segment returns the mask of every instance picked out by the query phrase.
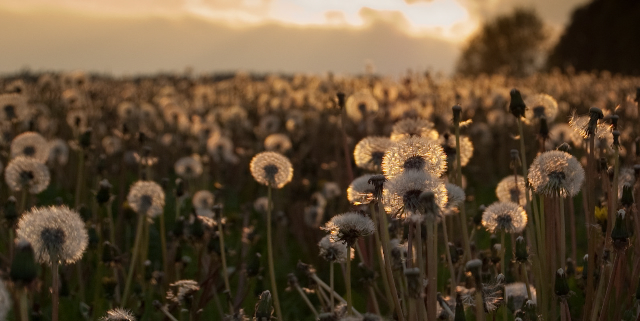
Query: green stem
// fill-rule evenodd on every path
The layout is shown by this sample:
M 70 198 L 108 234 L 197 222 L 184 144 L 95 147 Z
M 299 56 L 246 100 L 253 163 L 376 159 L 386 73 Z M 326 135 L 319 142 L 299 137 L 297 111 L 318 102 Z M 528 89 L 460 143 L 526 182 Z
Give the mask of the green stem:
M 446 217 L 441 220 L 445 247 L 445 251 L 447 262 L 449 267 L 451 283 L 451 287 L 450 291 L 451 297 L 455 297 L 457 286 L 457 279 L 449 247 L 449 243 L 448 232 L 447 228 Z
M 218 225 L 218 229 L 220 244 L 220 249 L 222 265 L 222 272 L 224 280 L 225 285 L 225 289 L 230 297 L 231 295 L 231 291 L 229 283 L 229 279 L 227 267 L 225 250 L 224 235 L 222 220 L 221 216 L 219 219 Z M 233 313 L 233 311 L 229 312 Z
M 468 229 L 467 224 L 466 209 L 463 203 L 460 207 L 460 211 L 461 227 L 463 236 L 463 240 L 465 253 L 466 258 L 471 259 L 471 250 Z M 462 188 L 462 177 L 460 147 L 460 128 L 459 123 L 455 123 L 456 156 L 456 168 L 457 172 L 456 177 L 456 184 Z
M 75 196 L 75 204 L 74 209 L 78 210 L 80 203 L 81 193 L 83 186 L 84 162 L 84 150 L 80 148 L 78 155 L 78 165 L 77 178 Z
M 526 265 L 524 264 L 521 265 L 522 269 L 523 277 L 527 292 L 528 298 L 528 300 L 532 300 L 532 296 L 531 291 L 529 285 L 529 279 Z
M 378 208 L 378 213 L 380 220 L 382 236 L 382 244 L 385 266 L 385 270 L 387 274 L 387 280 L 388 280 L 391 293 L 398 320 L 402 321 L 405 320 L 402 307 L 399 299 L 397 290 L 393 276 L 390 262 L 391 258 L 390 256 L 391 254 L 389 246 L 390 244 L 390 239 L 389 235 L 387 218 L 386 214 L 378 202 L 377 206 Z
M 352 303 L 351 282 L 351 260 L 349 259 L 351 254 L 351 245 L 347 245 L 347 257 L 346 266 L 345 279 L 346 283 L 347 299 L 346 297 L 347 305 L 347 315 L 352 315 L 351 309 L 352 307 Z
M 143 230 L 146 218 L 146 214 L 142 213 L 138 215 L 138 219 L 133 251 L 131 256 L 131 260 L 123 293 L 122 298 L 121 305 L 126 306 L 128 295 L 130 290 L 136 263 L 136 259 L 137 259 L 143 232 Z
M 373 203 L 370 203 L 370 213 L 376 227 L 376 233 L 374 233 L 374 237 L 376 248 L 375 252 L 378 261 L 381 274 L 383 281 L 383 285 L 385 292 L 385 294 L 388 304 L 391 304 L 392 298 L 389 284 L 387 275 L 385 269 L 385 264 L 383 260 L 381 251 L 382 247 L 382 243 L 380 239 L 380 235 L 381 227 L 379 220 L 374 208 Z
M 501 273 L 506 279 L 506 264 L 505 260 L 506 244 L 506 233 L 503 229 L 501 232 L 501 244 L 500 259 Z M 502 305 L 503 316 L 503 320 L 506 321 L 508 320 L 507 311 L 507 309 L 506 305 Z
M 165 218 L 164 209 L 160 214 L 159 220 L 160 222 L 160 229 L 161 249 L 162 255 L 163 271 L 165 275 L 166 276 L 169 276 L 168 260 L 167 248 L 166 233 Z M 168 280 L 168 279 L 169 278 L 165 277 L 163 283 L 166 285 Z
M 24 321 L 29 321 L 28 306 L 28 290 L 26 286 L 23 286 L 20 292 L 20 312 L 21 320 Z
M 334 269 L 335 271 L 334 267 L 335 263 L 331 261 L 330 266 L 330 289 L 331 287 L 330 296 L 330 303 L 331 311 L 334 311 L 335 307 L 334 298 Z M 347 258 L 348 261 L 351 258 Z
M 317 311 L 313 305 L 310 301 L 307 296 L 297 283 L 296 282 L 295 287 L 296 289 L 307 305 L 313 313 L 316 319 L 319 317 L 317 316 L 319 316 Z
M 52 321 L 58 321 L 59 303 L 59 265 L 57 257 L 52 261 Z
M 564 203 L 565 201 L 564 197 L 559 197 L 558 199 L 560 207 L 560 262 L 560 266 L 563 270 L 566 269 L 566 234 L 565 211 L 565 207 Z
M 272 233 L 272 224 L 271 220 L 272 204 L 272 187 L 268 185 L 268 190 L 267 223 L 266 221 L 267 229 L 267 242 L 268 262 L 270 278 L 271 285 L 273 298 L 278 321 L 282 321 L 283 319 L 279 301 L 277 286 L 276 282 L 274 265 L 273 256 Z
M 427 240 L 427 253 L 429 257 L 427 258 L 428 270 L 428 280 L 427 313 L 428 320 L 436 320 L 437 313 L 437 262 L 438 260 L 436 239 L 437 231 L 437 225 L 434 221 L 435 218 L 427 218 L 426 222 Z M 422 255 L 422 249 L 420 248 L 418 255 L 421 273 L 421 280 L 422 278 L 422 272 L 424 269 L 424 265 L 421 261 Z M 418 224 L 418 246 L 421 246 L 420 227 Z

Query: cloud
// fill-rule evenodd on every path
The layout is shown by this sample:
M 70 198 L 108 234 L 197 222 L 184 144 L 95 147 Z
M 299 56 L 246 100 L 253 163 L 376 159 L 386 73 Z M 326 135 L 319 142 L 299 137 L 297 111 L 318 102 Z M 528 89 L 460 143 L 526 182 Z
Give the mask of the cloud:
M 11 72 L 28 65 L 32 70 L 68 70 L 81 69 L 121 74 L 148 73 L 162 71 L 180 71 L 189 65 L 199 72 L 228 71 L 240 69 L 261 72 L 309 72 L 318 73 L 327 71 L 355 73 L 364 71 L 364 60 L 371 59 L 380 73 L 397 75 L 409 68 L 421 70 L 431 67 L 435 70 L 452 71 L 458 51 L 457 45 L 430 37 L 409 36 L 394 25 L 398 15 L 364 13 L 370 20 L 365 28 L 296 27 L 271 23 L 257 27 L 235 28 L 223 23 L 214 23 L 191 16 L 172 19 L 164 17 L 133 18 L 117 17 L 95 17 L 62 12 L 18 13 L 0 9 L 0 29 L 13 31 L 0 34 L 0 42 L 3 46 L 3 57 L 0 61 L 0 72 Z

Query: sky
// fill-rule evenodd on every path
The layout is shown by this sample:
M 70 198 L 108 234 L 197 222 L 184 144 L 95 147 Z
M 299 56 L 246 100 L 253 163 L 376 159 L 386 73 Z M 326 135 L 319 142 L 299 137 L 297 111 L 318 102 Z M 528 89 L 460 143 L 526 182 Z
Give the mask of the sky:
M 393 76 L 411 70 L 451 73 L 463 45 L 485 20 L 520 7 L 534 8 L 549 26 L 549 31 L 557 35 L 568 22 L 573 9 L 588 0 L 290 0 L 1 0 L 0 5 L 0 73 L 9 73 L 24 69 L 35 71 L 66 71 L 81 70 L 121 75 L 162 72 L 183 72 L 187 67 L 198 73 L 225 72 L 241 70 L 250 72 L 319 73 L 328 72 L 354 74 L 364 72 L 366 63 L 372 65 L 377 73 Z

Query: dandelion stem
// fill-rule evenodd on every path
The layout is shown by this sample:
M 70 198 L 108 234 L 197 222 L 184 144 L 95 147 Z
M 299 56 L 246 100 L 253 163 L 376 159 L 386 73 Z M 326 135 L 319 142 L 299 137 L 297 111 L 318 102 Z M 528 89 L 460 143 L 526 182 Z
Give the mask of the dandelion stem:
M 83 188 L 82 186 L 83 181 L 84 163 L 84 150 L 80 147 L 78 154 L 78 165 L 77 178 L 75 196 L 75 203 L 74 207 L 77 211 L 78 210 L 80 203 L 81 192 Z
M 529 283 L 529 279 L 527 270 L 527 266 L 525 264 L 521 264 L 522 270 L 523 275 L 522 275 L 526 288 L 527 292 L 528 300 L 532 300 L 532 296 Z
M 596 178 L 595 175 L 594 165 L 595 159 L 594 157 L 595 139 L 594 135 L 589 135 L 589 154 L 587 158 L 587 178 L 586 182 L 587 188 L 587 194 L 582 196 L 587 199 L 587 209 L 585 209 L 585 213 L 587 226 L 587 236 L 589 240 L 588 245 L 588 262 L 587 267 L 588 271 L 587 280 L 587 291 L 583 315 L 588 315 L 588 310 L 597 305 L 593 305 L 594 285 L 595 255 L 595 244 L 590 240 L 594 239 L 597 234 L 592 234 L 590 226 L 591 220 L 595 206 L 594 183 Z
M 225 289 L 227 292 L 229 296 L 231 296 L 231 292 L 227 267 L 225 250 L 224 235 L 222 220 L 221 216 L 219 219 L 218 226 L 218 231 L 220 243 L 220 248 L 222 267 L 222 271 L 225 284 Z M 229 312 L 233 313 L 233 309 Z
M 560 238 L 559 242 L 560 250 L 560 266 L 562 269 L 566 269 L 566 234 L 565 211 L 565 201 L 564 197 L 558 197 L 558 200 L 560 208 Z
M 386 298 L 388 303 L 391 304 L 392 300 L 388 277 L 386 272 L 385 263 L 383 259 L 381 251 L 382 247 L 381 236 L 381 230 L 382 226 L 379 219 L 372 202 L 369 204 L 371 216 L 376 226 L 376 233 L 374 233 L 374 236 L 376 248 L 375 252 L 376 254 L 380 269 Z
M 330 266 L 330 289 L 331 287 L 330 296 L 330 303 L 331 311 L 334 311 L 335 307 L 334 298 L 334 267 L 335 263 L 331 261 Z M 348 261 L 351 258 L 347 258 Z
M 501 242 L 500 261 L 501 273 L 506 279 L 506 263 L 505 259 L 506 245 L 506 233 L 503 229 L 501 232 Z M 503 320 L 508 320 L 507 317 L 507 309 L 506 305 L 502 305 L 503 316 Z
M 609 300 L 611 296 L 612 289 L 613 289 L 616 277 L 616 273 L 620 266 L 621 260 L 624 255 L 624 250 L 620 251 L 616 250 L 616 255 L 613 267 L 610 274 L 606 291 L 602 304 L 601 312 L 599 320 L 603 321 L 607 319 L 607 315 L 609 304 Z
M 59 263 L 57 257 L 52 261 L 52 321 L 58 321 L 59 303 Z
M 21 320 L 24 321 L 29 321 L 28 312 L 28 288 L 25 286 L 23 286 L 20 292 L 20 312 Z
M 272 232 L 272 221 L 271 217 L 272 207 L 272 187 L 268 185 L 268 193 L 267 216 L 267 243 L 268 260 L 270 279 L 275 308 L 278 320 L 281 321 L 283 320 L 278 294 L 276 281 L 273 257 Z
M 317 311 L 305 293 L 297 282 L 296 282 L 294 286 L 307 305 L 313 313 L 316 318 L 319 316 Z
M 463 203 L 460 207 L 460 215 L 461 225 L 463 237 L 465 255 L 470 261 L 471 257 L 471 250 L 469 237 L 467 224 L 466 209 Z M 455 128 L 456 152 L 456 168 L 457 172 L 456 177 L 456 184 L 462 188 L 462 176 L 460 148 L 460 127 L 459 123 L 455 122 L 454 124 Z
M 168 260 L 167 248 L 166 233 L 165 216 L 164 210 L 159 214 L 160 228 L 160 234 L 162 254 L 163 271 L 166 276 L 169 276 Z M 168 278 L 165 276 L 164 281 L 165 289 L 168 282 Z
M 595 299 L 593 307 L 588 307 L 585 305 L 585 311 L 591 311 L 591 321 L 596 321 L 598 318 L 598 314 L 604 291 L 605 285 L 605 281 L 609 276 L 611 272 L 611 263 L 604 263 L 602 267 L 604 271 L 600 277 L 598 288 Z M 588 271 L 590 274 L 594 272 Z
M 347 305 L 347 314 L 350 315 L 352 314 L 351 310 L 352 306 L 351 280 L 351 259 L 350 261 L 351 253 L 351 246 L 347 244 L 347 255 L 346 268 L 345 279 L 346 283 L 347 299 L 346 297 Z
M 128 295 L 130 290 L 136 263 L 136 259 L 137 259 L 140 248 L 144 225 L 146 213 L 138 214 L 138 219 L 133 251 L 131 256 L 131 260 L 129 269 L 122 297 L 121 305 L 125 306 L 127 301 Z
M 428 288 L 427 304 L 428 320 L 436 320 L 437 298 L 437 274 L 438 276 L 437 264 L 438 260 L 436 239 L 437 231 L 437 225 L 434 221 L 434 218 L 429 218 L 426 220 L 427 242 L 427 253 L 429 257 L 427 258 L 428 270 L 428 283 L 427 290 Z M 425 269 L 422 263 L 422 253 L 421 250 L 418 254 L 421 274 L 420 275 L 420 281 L 423 277 L 422 271 Z M 416 225 L 418 236 L 418 245 L 421 246 L 421 230 L 420 225 Z
M 448 265 L 449 266 L 451 285 L 450 293 L 451 297 L 454 297 L 456 292 L 457 286 L 457 280 L 449 246 L 448 230 L 447 229 L 446 216 L 441 220 L 442 224 L 442 227 L 445 246 L 445 252 Z

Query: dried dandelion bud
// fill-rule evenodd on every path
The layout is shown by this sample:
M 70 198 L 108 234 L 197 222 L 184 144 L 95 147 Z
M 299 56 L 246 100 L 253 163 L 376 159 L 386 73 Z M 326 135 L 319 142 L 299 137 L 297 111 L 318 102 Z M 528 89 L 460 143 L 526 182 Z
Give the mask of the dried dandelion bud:
M 529 257 L 528 248 L 524 239 L 522 236 L 518 236 L 516 240 L 515 251 L 515 260 L 520 263 L 524 263 L 528 261 Z
M 37 271 L 38 265 L 36 264 L 34 251 L 30 243 L 24 239 L 16 240 L 15 251 L 11 265 L 10 274 L 9 273 L 10 279 L 14 282 L 19 282 L 22 284 L 27 285 L 37 278 Z
M 525 115 L 526 106 L 524 101 L 520 93 L 517 89 L 513 88 L 510 92 L 510 96 L 511 98 L 509 106 L 509 111 L 518 119 L 519 119 Z
M 96 200 L 98 204 L 102 205 L 110 201 L 111 197 L 111 190 L 112 186 L 108 181 L 107 179 L 103 179 L 99 184 L 99 188 L 97 193 L 96 194 Z
M 611 237 L 613 244 L 616 249 L 624 249 L 628 245 L 630 234 L 627 228 L 627 224 L 625 220 L 625 216 L 626 212 L 624 209 L 620 209 L 616 214 L 615 224 L 611 233 Z
M 458 125 L 461 121 L 461 115 L 462 107 L 459 105 L 455 105 L 452 107 L 453 117 L 453 121 L 454 125 Z
M 272 297 L 270 291 L 266 290 L 260 294 L 259 300 L 255 307 L 254 320 L 259 321 L 267 321 L 271 320 L 273 312 Z
M 570 291 L 567 281 L 565 271 L 561 268 L 556 271 L 555 278 L 555 280 L 554 291 L 557 296 L 563 297 L 568 295 Z

